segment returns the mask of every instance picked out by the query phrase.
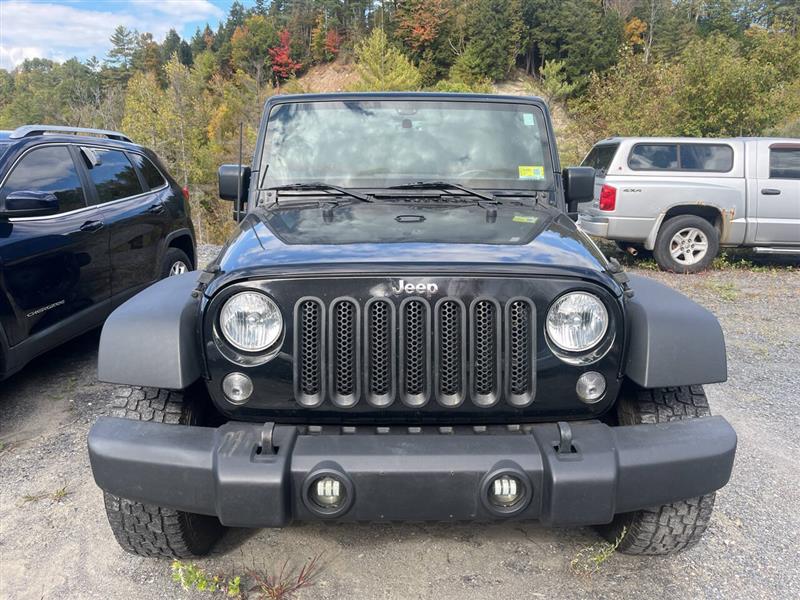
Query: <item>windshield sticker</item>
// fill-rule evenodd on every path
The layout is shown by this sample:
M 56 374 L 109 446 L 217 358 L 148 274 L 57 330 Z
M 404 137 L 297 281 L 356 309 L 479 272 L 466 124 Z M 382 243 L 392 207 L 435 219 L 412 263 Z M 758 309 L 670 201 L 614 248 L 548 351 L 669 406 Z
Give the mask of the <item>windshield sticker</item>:
M 525 126 L 534 126 L 535 124 L 534 115 L 531 113 L 523 113 L 523 122 Z
M 538 221 L 538 217 L 534 216 L 514 215 L 512 220 L 513 222 L 530 224 L 534 224 Z
M 539 165 L 535 166 L 529 166 L 521 165 L 518 167 L 519 179 L 543 180 L 545 177 L 544 171 L 544 167 Z

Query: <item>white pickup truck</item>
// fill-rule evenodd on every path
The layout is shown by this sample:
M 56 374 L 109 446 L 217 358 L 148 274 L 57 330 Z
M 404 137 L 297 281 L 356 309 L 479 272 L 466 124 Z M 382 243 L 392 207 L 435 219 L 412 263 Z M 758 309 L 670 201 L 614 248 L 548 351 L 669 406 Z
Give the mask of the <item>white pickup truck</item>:
M 705 139 L 697 138 L 632 138 L 614 137 L 597 142 L 582 163 L 596 169 L 595 197 L 592 202 L 579 205 L 579 224 L 588 234 L 617 241 L 621 247 L 632 251 L 651 250 L 660 267 L 669 271 L 691 273 L 706 269 L 721 247 L 752 247 L 756 252 L 798 254 L 800 263 L 800 139 L 758 138 Z

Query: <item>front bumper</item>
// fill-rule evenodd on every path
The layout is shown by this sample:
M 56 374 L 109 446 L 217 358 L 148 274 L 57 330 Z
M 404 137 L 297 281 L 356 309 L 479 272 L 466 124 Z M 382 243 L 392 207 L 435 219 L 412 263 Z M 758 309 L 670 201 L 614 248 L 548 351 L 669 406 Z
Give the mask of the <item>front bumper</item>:
M 87 440 L 95 481 L 104 490 L 125 498 L 195 513 L 216 515 L 224 525 L 246 527 L 281 527 L 293 521 L 326 518 L 349 521 L 448 521 L 510 518 L 537 519 L 554 526 L 610 523 L 613 515 L 709 493 L 724 486 L 731 475 L 737 436 L 726 420 L 718 416 L 664 424 L 611 427 L 596 421 L 571 422 L 572 444 L 557 450 L 563 439 L 555 423 L 512 427 L 436 428 L 337 428 L 333 430 L 230 422 L 218 428 L 188 427 L 102 417 L 93 427 Z M 303 492 L 320 473 L 336 473 L 348 489 L 348 505 L 334 517 L 317 514 Z M 500 513 L 485 498 L 490 478 L 505 471 L 521 478 L 529 494 L 512 513 Z

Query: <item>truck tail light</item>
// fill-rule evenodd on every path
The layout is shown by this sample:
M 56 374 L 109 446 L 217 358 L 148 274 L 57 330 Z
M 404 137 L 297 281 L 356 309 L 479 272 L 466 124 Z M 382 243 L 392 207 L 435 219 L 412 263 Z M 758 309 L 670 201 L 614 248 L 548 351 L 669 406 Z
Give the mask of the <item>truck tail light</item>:
M 601 189 L 599 200 L 599 209 L 605 211 L 611 211 L 615 210 L 616 202 L 616 195 L 617 189 L 607 184 L 604 184 Z
M 190 198 L 190 194 L 188 186 L 184 186 L 182 189 L 183 196 L 186 201 L 188 202 Z

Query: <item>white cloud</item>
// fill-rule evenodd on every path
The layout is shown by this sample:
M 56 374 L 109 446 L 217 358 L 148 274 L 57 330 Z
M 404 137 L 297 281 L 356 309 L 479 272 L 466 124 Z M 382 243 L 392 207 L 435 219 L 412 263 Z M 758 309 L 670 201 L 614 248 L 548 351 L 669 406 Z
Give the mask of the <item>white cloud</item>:
M 0 5 L 0 68 L 12 68 L 27 58 L 40 57 L 60 60 L 73 56 L 85 58 L 93 55 L 103 59 L 110 47 L 109 38 L 118 25 L 153 34 L 157 40 L 162 40 L 171 27 L 180 32 L 188 24 L 217 20 L 223 16 L 222 11 L 208 0 L 137 0 L 125 2 L 110 0 L 103 2 L 60 4 L 53 2 L 33 2 L 29 0 L 1 0 Z

